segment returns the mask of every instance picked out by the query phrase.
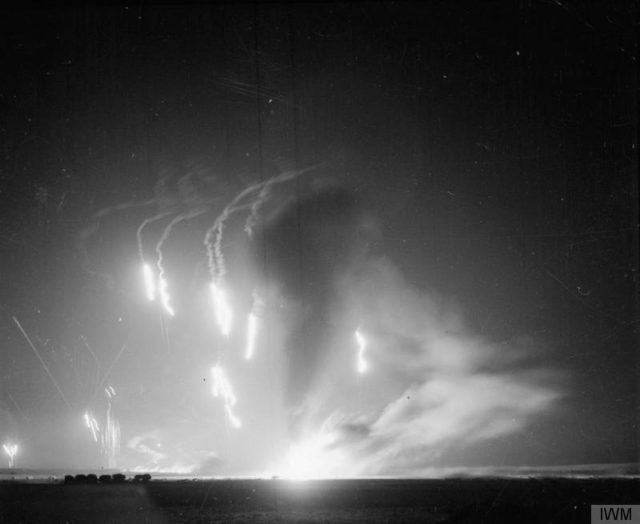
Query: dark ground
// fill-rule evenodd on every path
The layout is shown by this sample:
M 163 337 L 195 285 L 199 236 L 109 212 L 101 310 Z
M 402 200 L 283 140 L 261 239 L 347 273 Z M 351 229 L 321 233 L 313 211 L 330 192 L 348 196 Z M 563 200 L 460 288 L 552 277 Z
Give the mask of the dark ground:
M 640 504 L 640 479 L 485 479 L 412 480 L 349 480 L 313 481 L 257 480 L 179 481 L 154 481 L 144 484 L 127 483 L 118 485 L 65 485 L 61 483 L 37 484 L 7 482 L 0 485 L 0 523 L 67 522 L 71 523 L 180 522 L 410 522 L 563 523 L 590 523 L 590 504 Z

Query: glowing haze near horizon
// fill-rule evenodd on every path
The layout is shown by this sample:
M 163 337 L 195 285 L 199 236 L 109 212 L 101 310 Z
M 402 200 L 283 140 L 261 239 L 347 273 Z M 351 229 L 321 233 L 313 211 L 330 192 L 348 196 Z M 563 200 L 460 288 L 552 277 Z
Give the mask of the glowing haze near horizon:
M 515 343 L 507 348 L 491 343 L 466 327 L 463 310 L 434 293 L 409 285 L 391 257 L 370 249 L 381 233 L 374 216 L 359 205 L 352 192 L 310 173 L 291 171 L 240 189 L 226 201 L 203 194 L 193 197 L 191 174 L 178 181 L 182 191 L 143 219 L 137 228 L 138 264 L 128 253 L 131 294 L 138 296 L 138 320 L 132 319 L 130 338 L 110 364 L 100 363 L 88 344 L 96 365 L 84 368 L 96 385 L 91 406 L 58 422 L 74 435 L 82 419 L 86 427 L 85 443 L 101 453 L 83 464 L 131 470 L 210 475 L 254 475 L 296 477 L 412 476 L 430 473 L 434 464 L 446 465 L 466 450 L 516 435 L 557 405 L 563 394 L 561 375 L 540 363 L 532 343 Z M 120 214 L 139 206 L 134 202 L 98 212 L 79 238 L 86 243 Z M 307 197 L 295 198 L 294 183 L 306 183 Z M 149 340 L 162 341 L 151 352 L 140 349 Z M 97 404 L 98 388 L 104 388 L 105 400 Z M 155 355 L 146 372 L 143 364 L 150 354 Z M 141 372 L 146 386 L 133 383 Z

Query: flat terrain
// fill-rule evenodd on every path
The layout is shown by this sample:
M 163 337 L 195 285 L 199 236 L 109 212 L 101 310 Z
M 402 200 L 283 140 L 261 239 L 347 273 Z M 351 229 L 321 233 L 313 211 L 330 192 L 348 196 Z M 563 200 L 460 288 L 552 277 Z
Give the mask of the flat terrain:
M 640 479 L 577 479 L 555 478 L 546 479 L 475 478 L 436 480 L 332 480 L 310 481 L 264 480 L 183 480 L 97 485 L 50 483 L 0 482 L 0 523 L 58 523 L 227 522 L 340 522 L 503 523 L 590 523 L 590 504 L 640 504 Z

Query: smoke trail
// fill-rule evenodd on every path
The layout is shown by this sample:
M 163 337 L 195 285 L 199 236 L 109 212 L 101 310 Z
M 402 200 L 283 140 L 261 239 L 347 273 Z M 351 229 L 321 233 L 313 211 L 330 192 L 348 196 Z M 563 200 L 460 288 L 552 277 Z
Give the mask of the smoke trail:
M 281 184 L 294 179 L 313 170 L 318 169 L 322 165 L 317 165 L 298 171 L 289 171 L 273 177 L 266 181 L 256 183 L 246 188 L 237 195 L 223 210 L 206 233 L 204 239 L 204 244 L 206 249 L 209 271 L 214 282 L 223 277 L 226 273 L 226 269 L 221 246 L 224 226 L 229 217 L 234 213 L 248 209 L 256 213 L 259 207 L 266 197 L 265 188 L 270 187 L 276 184 Z M 261 191 L 257 198 L 253 203 L 240 205 L 241 201 L 257 191 Z
M 151 224 L 174 213 L 173 211 L 167 211 L 145 219 L 138 227 L 136 233 L 137 242 L 139 254 L 141 264 L 145 263 L 144 251 L 142 233 L 144 229 L 147 225 Z
M 300 421 L 298 446 L 312 446 L 316 455 L 312 462 L 324 464 L 326 474 L 341 476 L 376 475 L 419 475 L 435 465 L 453 465 L 462 452 L 471 453 L 480 445 L 513 435 L 556 406 L 563 395 L 564 375 L 540 362 L 535 366 L 535 348 L 515 344 L 508 348 L 484 340 L 468 331 L 460 314 L 429 295 L 420 293 L 408 285 L 398 270 L 385 258 L 370 261 L 356 272 L 340 277 L 340 294 L 334 298 L 333 330 L 324 334 L 329 339 L 318 348 L 324 358 L 315 361 L 314 374 L 333 377 L 331 381 L 322 380 L 306 391 L 305 414 Z M 368 326 L 366 345 L 372 387 L 355 395 L 353 380 L 348 380 L 348 359 L 337 348 L 354 335 L 348 328 L 358 319 Z
M 180 222 L 192 219 L 202 214 L 207 210 L 203 209 L 197 209 L 188 213 L 181 214 L 173 218 L 165 228 L 155 248 L 157 255 L 157 267 L 159 271 L 158 277 L 159 285 L 159 291 L 163 307 L 172 317 L 175 313 L 170 303 L 170 297 L 168 293 L 168 284 L 164 276 L 163 255 L 162 248 L 169 236 L 173 228 Z

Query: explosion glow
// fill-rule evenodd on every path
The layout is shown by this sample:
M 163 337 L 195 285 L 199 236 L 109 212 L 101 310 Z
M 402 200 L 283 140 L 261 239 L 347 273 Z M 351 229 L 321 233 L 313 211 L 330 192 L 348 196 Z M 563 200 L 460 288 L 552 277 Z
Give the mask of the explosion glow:
M 222 397 L 224 404 L 225 413 L 232 427 L 239 428 L 243 425 L 240 420 L 233 411 L 233 408 L 237 401 L 230 383 L 224 371 L 220 365 L 217 365 L 211 368 L 211 374 L 213 378 L 213 382 L 212 393 L 214 397 Z
M 142 268 L 145 286 L 147 297 L 149 301 L 155 301 L 155 280 L 154 276 L 153 271 L 149 265 L 145 263 Z
M 9 442 L 4 444 L 3 443 L 3 448 L 8 457 L 8 464 L 9 468 L 13 468 L 14 464 L 14 460 L 19 448 L 17 444 Z
M 246 187 L 224 206 L 204 235 L 208 275 L 195 277 L 193 290 L 203 289 L 207 281 L 209 294 L 190 293 L 184 301 L 185 313 L 176 324 L 177 340 L 187 339 L 186 325 L 199 334 L 196 323 L 207 322 L 207 316 L 189 315 L 186 311 L 201 311 L 190 297 L 212 301 L 216 330 L 222 337 L 188 339 L 206 355 L 214 344 L 218 362 L 210 370 L 213 396 L 221 399 L 226 427 L 243 429 L 226 449 L 215 423 L 206 428 L 198 422 L 205 416 L 186 400 L 175 413 L 182 413 L 165 422 L 164 430 L 138 431 L 127 437 L 128 446 L 120 453 L 120 427 L 111 410 L 115 389 L 106 388 L 107 408 L 102 426 L 88 411 L 84 420 L 108 465 L 141 461 L 155 470 L 205 471 L 210 474 L 271 471 L 288 478 L 394 475 L 412 474 L 429 467 L 444 450 L 463 449 L 519 431 L 533 417 L 551 406 L 561 396 L 545 369 L 527 368 L 502 372 L 496 346 L 469 333 L 457 312 L 437 305 L 431 297 L 410 286 L 392 262 L 383 257 L 363 257 L 357 234 L 362 223 L 349 192 L 338 189 L 321 190 L 310 202 L 297 202 L 281 197 L 273 211 L 264 204 L 276 197 L 273 188 L 302 174 L 289 172 Z M 165 312 L 174 315 L 164 271 L 164 259 L 170 255 L 167 240 L 174 225 L 204 214 L 201 199 L 193 211 L 174 216 L 156 244 L 159 271 L 156 290 L 152 268 L 143 266 L 147 298 L 158 296 Z M 314 292 L 302 291 L 296 244 L 289 241 L 300 216 L 305 216 L 308 238 L 301 237 L 303 255 L 313 264 L 309 280 Z M 179 341 L 181 352 L 172 351 L 173 364 L 164 368 L 166 374 L 187 364 L 188 345 Z M 251 436 L 259 434 L 272 441 L 269 451 L 247 452 Z M 375 368 L 381 376 L 375 385 L 352 380 L 352 370 L 361 375 Z M 256 250 L 258 238 L 269 250 L 269 268 L 262 268 Z M 243 399 L 243 420 L 236 414 L 237 396 L 227 374 L 232 373 Z M 234 315 L 246 317 L 245 336 L 233 336 Z M 138 229 L 138 245 L 142 247 L 142 227 L 173 212 L 167 211 L 148 218 Z M 232 218 L 243 211 L 249 214 L 242 233 Z M 271 357 L 253 361 L 260 332 L 260 345 Z M 223 233 L 233 236 L 227 248 L 223 249 Z M 244 354 L 232 349 L 239 343 L 244 344 Z M 229 456 L 219 455 L 221 447 L 228 450 Z M 162 396 L 163 402 L 173 402 L 173 397 Z M 515 347 L 512 354 L 528 350 Z M 189 390 L 178 390 L 186 398 Z M 227 266 L 225 255 L 234 261 Z
M 219 284 L 212 282 L 210 286 L 211 295 L 213 300 L 216 322 L 222 335 L 226 337 L 228 336 L 231 330 L 232 320 L 232 313 L 231 308 L 228 302 L 226 294 Z
M 355 332 L 355 338 L 358 346 L 357 363 L 357 370 L 359 373 L 363 373 L 367 371 L 368 365 L 364 357 L 364 355 L 366 348 L 366 340 L 358 328 Z

